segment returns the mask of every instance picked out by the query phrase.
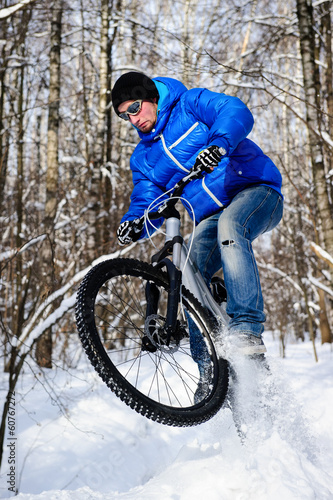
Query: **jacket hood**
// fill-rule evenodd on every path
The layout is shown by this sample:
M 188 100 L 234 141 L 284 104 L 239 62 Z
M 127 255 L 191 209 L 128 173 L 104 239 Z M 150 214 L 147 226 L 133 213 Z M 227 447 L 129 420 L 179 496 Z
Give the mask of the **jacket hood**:
M 145 142 L 154 140 L 155 137 L 161 134 L 169 118 L 171 111 L 179 100 L 183 93 L 187 91 L 187 89 L 184 84 L 177 80 L 172 78 L 162 77 L 153 78 L 153 80 L 158 90 L 160 97 L 158 104 L 158 113 L 156 125 L 152 131 L 148 133 L 143 133 L 138 130 L 138 133 L 141 140 Z

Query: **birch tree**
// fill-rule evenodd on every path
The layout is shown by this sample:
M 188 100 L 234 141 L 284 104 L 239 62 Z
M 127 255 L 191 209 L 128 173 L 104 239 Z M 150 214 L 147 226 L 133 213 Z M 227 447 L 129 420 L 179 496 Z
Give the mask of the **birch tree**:
M 99 92 L 98 115 L 96 137 L 96 141 L 94 151 L 94 158 L 91 164 L 90 194 L 89 207 L 87 218 L 88 225 L 87 230 L 87 257 L 91 262 L 100 251 L 102 238 L 101 227 L 101 222 L 99 215 L 101 208 L 101 191 L 102 169 L 105 162 L 106 154 L 106 112 L 108 101 L 108 90 L 109 86 L 108 82 L 109 74 L 109 56 L 108 52 L 109 46 L 109 23 L 110 13 L 109 0 L 101 0 L 101 25 L 100 46 L 99 69 Z
M 54 260 L 55 244 L 54 223 L 57 210 L 58 198 L 58 188 L 59 166 L 58 150 L 59 146 L 59 123 L 60 117 L 59 113 L 60 103 L 61 47 L 62 16 L 63 14 L 63 0 L 55 0 L 52 7 L 51 34 L 50 38 L 51 42 L 49 72 L 49 92 L 47 146 L 46 200 L 45 207 L 45 231 L 48 236 L 47 240 L 43 247 L 43 266 L 44 294 L 51 293 L 54 289 L 56 279 L 55 274 L 55 264 Z M 37 343 L 36 350 L 36 358 L 39 365 L 48 368 L 52 368 L 52 331 L 50 329 L 40 337 Z
M 300 36 L 300 49 L 302 60 L 304 86 L 304 90 L 306 101 L 306 118 L 309 141 L 309 149 L 312 167 L 314 186 L 314 192 L 322 229 L 322 237 L 325 248 L 330 254 L 333 254 L 333 225 L 332 206 L 329 198 L 324 159 L 323 142 L 320 133 L 322 128 L 321 117 L 321 107 L 319 98 L 320 94 L 320 83 L 319 72 L 315 57 L 315 49 L 316 45 L 315 36 L 312 0 L 297 0 L 297 13 Z

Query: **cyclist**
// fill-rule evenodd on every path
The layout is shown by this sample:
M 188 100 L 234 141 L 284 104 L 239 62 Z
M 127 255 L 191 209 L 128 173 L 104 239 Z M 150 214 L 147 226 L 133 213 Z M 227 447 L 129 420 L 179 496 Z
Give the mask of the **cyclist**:
M 120 244 L 128 244 L 137 239 L 147 237 L 146 229 L 139 233 L 133 233 L 135 219 L 140 218 L 151 202 L 171 188 L 193 168 L 205 168 L 207 174 L 189 183 L 183 191 L 184 204 L 192 217 L 189 205 L 193 208 L 196 225 L 191 253 L 208 285 L 214 275 L 222 266 L 227 295 L 227 312 L 229 316 L 228 335 L 240 351 L 248 355 L 265 353 L 266 349 L 262 339 L 265 317 L 259 275 L 252 247 L 252 241 L 261 234 L 274 228 L 280 221 L 283 209 L 282 182 L 280 172 L 268 156 L 252 141 L 247 138 L 253 126 L 254 121 L 251 113 L 244 103 L 238 98 L 200 88 L 188 89 L 178 80 L 165 77 L 151 78 L 140 72 L 127 72 L 116 81 L 111 94 L 113 107 L 119 117 L 128 121 L 137 130 L 140 140 L 131 157 L 130 163 L 134 187 L 128 212 L 122 218 L 117 234 Z

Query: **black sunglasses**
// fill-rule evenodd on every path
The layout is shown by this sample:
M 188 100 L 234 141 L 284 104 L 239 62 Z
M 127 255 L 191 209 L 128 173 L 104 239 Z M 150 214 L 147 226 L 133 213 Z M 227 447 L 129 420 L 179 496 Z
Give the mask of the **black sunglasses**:
M 141 111 L 142 105 L 143 100 L 137 100 L 130 105 L 129 106 L 125 112 L 119 113 L 119 117 L 127 121 L 129 120 L 129 116 L 127 115 L 136 115 Z

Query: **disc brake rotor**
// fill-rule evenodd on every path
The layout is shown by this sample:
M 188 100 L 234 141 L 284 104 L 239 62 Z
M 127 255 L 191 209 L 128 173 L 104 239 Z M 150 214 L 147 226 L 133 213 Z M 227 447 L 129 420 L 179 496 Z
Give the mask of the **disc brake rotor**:
M 171 338 L 169 345 L 166 344 L 167 340 L 167 334 L 164 328 L 165 323 L 165 319 L 161 316 L 153 314 L 147 317 L 145 321 L 145 334 L 148 338 L 151 343 L 159 350 L 163 352 L 171 354 L 178 351 L 179 347 L 179 343 L 176 342 Z

